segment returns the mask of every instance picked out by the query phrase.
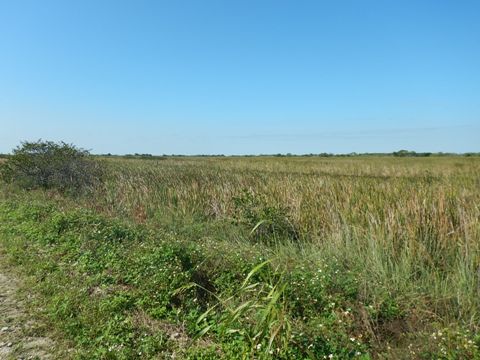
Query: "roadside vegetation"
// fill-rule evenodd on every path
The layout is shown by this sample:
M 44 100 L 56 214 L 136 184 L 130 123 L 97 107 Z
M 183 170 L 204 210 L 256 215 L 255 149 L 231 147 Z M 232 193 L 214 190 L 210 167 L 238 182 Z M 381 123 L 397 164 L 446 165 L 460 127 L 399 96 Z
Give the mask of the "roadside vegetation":
M 73 184 L 34 187 L 25 179 L 26 169 L 12 176 L 16 153 L 2 164 L 5 181 L 0 185 L 0 243 L 11 265 L 22 270 L 29 280 L 30 291 L 36 294 L 30 308 L 68 349 L 73 359 L 135 359 L 171 357 L 197 359 L 325 359 L 369 358 L 480 359 L 480 161 L 478 157 L 397 156 L 393 157 L 247 157 L 117 158 L 91 159 L 86 153 L 78 158 L 88 160 L 88 167 L 78 167 L 88 179 L 86 189 Z

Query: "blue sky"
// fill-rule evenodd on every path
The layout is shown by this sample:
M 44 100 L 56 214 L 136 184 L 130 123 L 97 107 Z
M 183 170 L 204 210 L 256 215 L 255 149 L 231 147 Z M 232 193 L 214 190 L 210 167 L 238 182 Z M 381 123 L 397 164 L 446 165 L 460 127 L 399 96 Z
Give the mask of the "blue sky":
M 371 1 L 367 0 L 337 1 L 248 1 L 133 1 L 0 0 L 0 152 L 8 152 L 22 140 L 47 139 L 71 142 L 97 153 L 112 153 L 195 154 L 199 153 L 250 154 L 260 153 L 379 152 L 407 149 L 419 151 L 480 151 L 480 1 Z

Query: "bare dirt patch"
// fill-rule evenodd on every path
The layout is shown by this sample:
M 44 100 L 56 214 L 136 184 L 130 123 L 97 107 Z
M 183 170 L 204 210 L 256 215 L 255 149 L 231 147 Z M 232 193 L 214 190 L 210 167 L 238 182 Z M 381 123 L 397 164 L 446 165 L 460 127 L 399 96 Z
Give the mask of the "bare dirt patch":
M 54 359 L 51 349 L 55 348 L 53 341 L 47 337 L 35 335 L 35 331 L 33 331 L 37 326 L 34 320 L 30 319 L 25 310 L 24 301 L 18 297 L 19 280 L 2 267 L 0 267 L 0 359 Z

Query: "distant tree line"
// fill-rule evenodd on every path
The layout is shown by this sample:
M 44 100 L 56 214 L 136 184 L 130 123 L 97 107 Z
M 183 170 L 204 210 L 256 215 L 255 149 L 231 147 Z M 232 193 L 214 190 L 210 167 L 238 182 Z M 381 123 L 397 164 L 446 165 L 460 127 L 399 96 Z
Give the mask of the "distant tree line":
M 401 151 L 393 152 L 393 156 L 400 157 L 428 157 L 432 155 L 432 153 L 430 152 L 419 152 L 404 150 L 399 150 Z
M 300 155 L 290 153 L 282 154 L 281 153 L 275 154 L 246 155 L 233 155 L 235 156 L 256 157 L 254 156 L 263 157 L 357 157 L 380 156 L 409 157 L 419 157 L 442 156 L 480 156 L 480 153 L 473 152 L 465 153 L 456 153 L 434 152 L 419 152 L 404 150 L 400 150 L 395 152 L 389 153 L 357 153 L 355 152 L 343 154 L 325 153 L 318 153 L 298 154 Z
M 455 153 L 445 152 L 418 152 L 406 150 L 400 150 L 390 153 L 357 153 L 355 152 L 342 154 L 328 153 L 324 152 L 320 153 L 294 154 L 290 153 L 264 154 L 253 155 L 253 154 L 226 155 L 222 154 L 197 154 L 193 155 L 177 154 L 171 154 L 155 155 L 148 153 L 138 153 L 118 155 L 110 153 L 102 154 L 93 154 L 90 156 L 99 157 L 109 157 L 153 160 L 162 160 L 168 157 L 326 157 L 357 157 L 380 156 L 409 157 L 428 157 L 433 156 L 437 157 L 442 156 L 458 156 L 473 157 L 480 156 L 480 152 Z M 0 153 L 0 159 L 11 157 L 11 154 L 4 154 Z

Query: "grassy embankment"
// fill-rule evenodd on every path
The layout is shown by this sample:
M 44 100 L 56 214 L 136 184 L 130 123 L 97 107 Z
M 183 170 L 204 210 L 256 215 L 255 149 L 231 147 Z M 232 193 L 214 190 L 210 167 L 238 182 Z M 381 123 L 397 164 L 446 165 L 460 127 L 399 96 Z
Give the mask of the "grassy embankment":
M 369 158 L 214 158 L 150 160 L 106 160 L 110 175 L 106 183 L 91 196 L 75 200 L 52 192 L 26 192 L 4 185 L 0 203 L 0 241 L 9 259 L 33 279 L 30 285 L 37 295 L 31 306 L 55 332 L 65 345 L 77 349 L 72 355 L 81 358 L 160 358 L 175 353 L 178 358 L 239 358 L 248 356 L 271 358 L 376 357 L 470 358 L 479 357 L 480 261 L 480 162 L 478 158 Z

